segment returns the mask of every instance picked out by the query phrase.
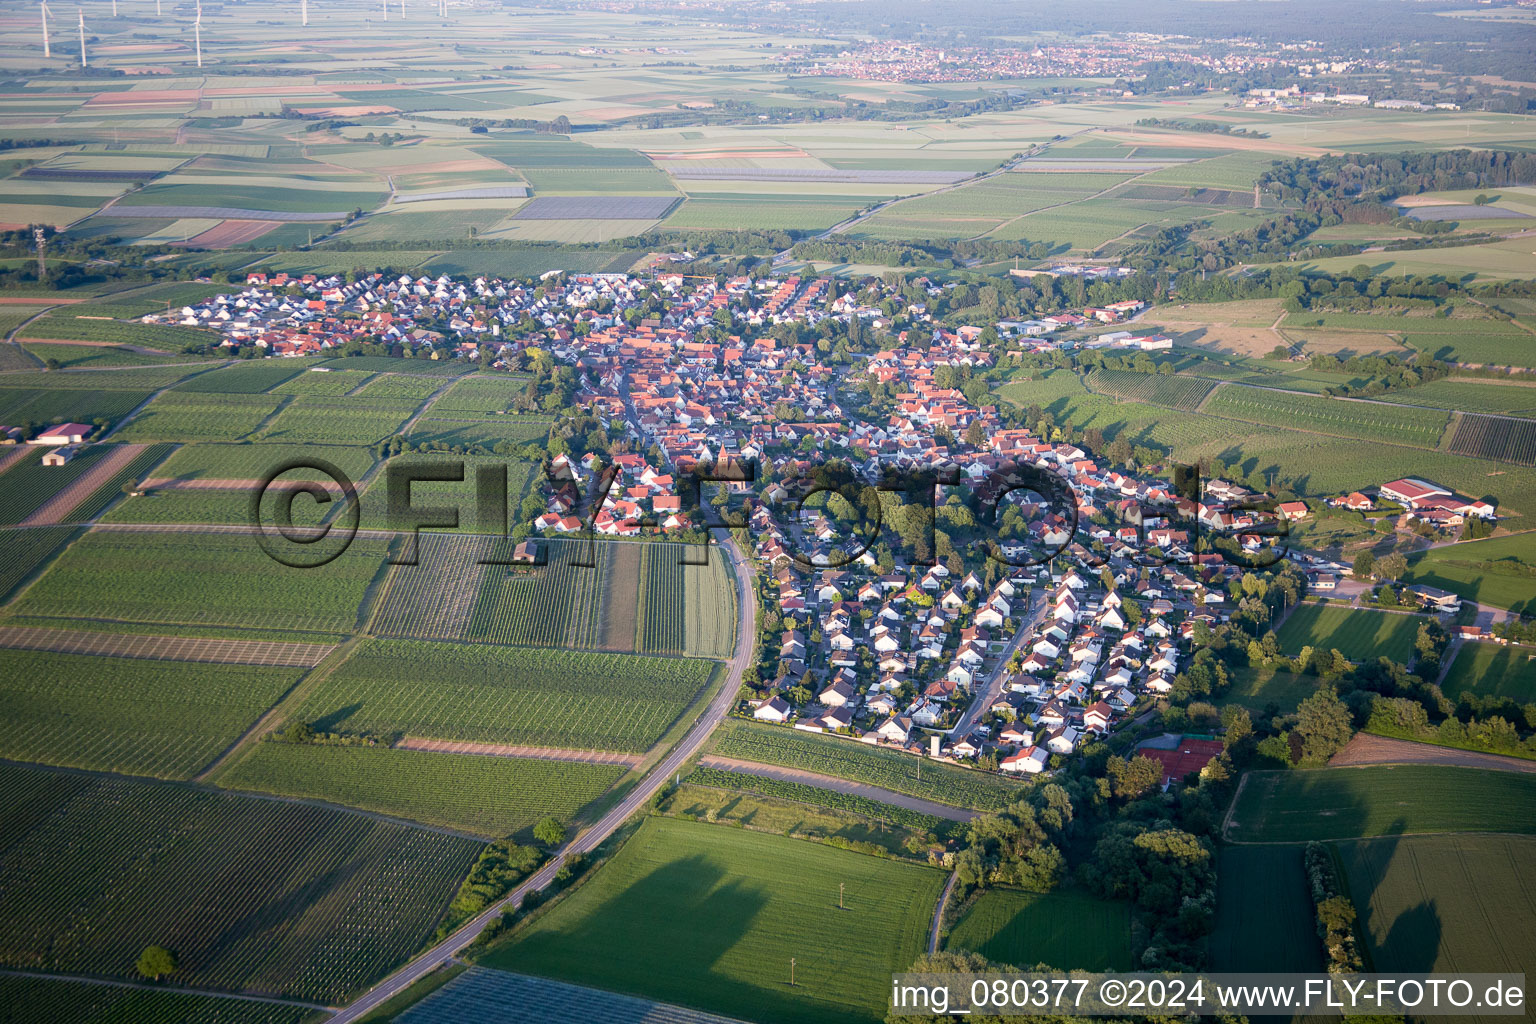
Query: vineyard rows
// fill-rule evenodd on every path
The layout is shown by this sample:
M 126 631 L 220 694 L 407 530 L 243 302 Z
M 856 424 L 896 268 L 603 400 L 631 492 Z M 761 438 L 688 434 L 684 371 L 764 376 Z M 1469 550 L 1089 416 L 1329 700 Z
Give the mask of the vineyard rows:
M 1270 390 L 1227 383 L 1217 389 L 1206 402 L 1204 413 L 1272 426 L 1432 448 L 1437 446 L 1448 422 L 1448 413 L 1439 410 L 1350 401 Z
M 887 821 L 900 826 L 933 832 L 943 831 L 949 823 L 939 817 L 861 796 L 783 780 L 704 766 L 700 766 L 684 780 L 697 785 L 749 792 L 779 799 L 820 806 Z
M 620 654 L 376 639 L 362 643 L 347 661 L 320 684 L 299 709 L 298 716 L 321 730 L 642 753 L 650 747 L 696 697 L 711 675 L 711 662 Z
M 324 800 L 493 838 L 517 834 L 526 839 L 536 823 L 549 815 L 567 823 L 628 771 L 624 766 L 354 746 L 350 747 L 263 742 L 220 780 L 225 787 Z
M 385 556 L 387 541 L 358 537 L 342 555 L 318 572 L 291 568 L 272 560 L 248 537 L 194 533 L 125 533 L 98 529 L 81 538 L 21 597 L 16 609 L 20 614 L 149 623 L 205 625 L 343 633 L 356 629 L 367 589 Z
M 1023 792 L 1018 783 L 998 775 L 927 761 L 908 754 L 834 737 L 816 735 L 728 719 L 717 733 L 715 753 L 726 757 L 796 768 L 864 783 L 954 806 L 993 810 L 1003 808 L 1010 799 Z
M 1482 415 L 1464 414 L 1460 418 L 1448 447 L 1452 453 L 1521 464 L 1528 466 L 1536 465 L 1536 420 L 1516 420 Z
M 74 532 L 75 527 L 61 526 L 7 531 L 0 533 L 0 546 L 5 550 L 5 558 L 0 560 L 0 604 L 10 599 L 12 592 Z
M 156 943 L 176 952 L 178 964 L 171 983 L 286 996 L 326 1004 L 339 1003 L 419 949 L 481 847 L 478 842 L 312 805 L 252 799 L 177 786 L 55 773 L 21 766 L 0 766 L 0 800 L 9 811 L 0 825 L 0 844 L 7 852 L 0 871 L 7 912 L 0 916 L 0 965 L 137 980 L 134 964 L 143 947 Z
M 83 385 L 78 389 L 64 389 L 45 391 L 9 386 L 0 389 L 0 423 L 19 425 L 30 423 L 45 424 L 68 421 L 89 423 L 101 418 L 115 421 L 126 415 L 151 396 L 152 392 L 139 390 L 96 390 Z M 89 378 L 99 384 L 105 373 L 90 371 L 75 375 Z M 8 386 L 18 383 L 13 374 L 3 379 Z M 55 371 L 49 376 L 62 378 L 70 375 Z
M 171 990 L 151 991 L 136 987 L 107 986 L 64 979 L 0 975 L 0 1005 L 26 1008 L 26 1018 L 58 1024 L 98 1024 L 108 1021 L 118 1024 L 302 1024 L 313 1011 L 298 1006 L 218 997 Z
M 100 515 L 110 503 L 122 495 L 123 484 L 138 481 L 171 452 L 173 446 L 166 444 L 149 445 L 134 457 L 91 495 L 62 518 L 63 523 L 81 523 L 90 521 Z
M 230 441 L 239 439 L 254 430 L 278 408 L 283 399 L 262 395 L 224 394 L 205 394 L 171 391 L 156 399 L 115 436 L 118 441 Z
M 288 442 L 309 442 L 339 444 L 371 444 L 394 434 L 416 410 L 418 402 L 386 399 L 345 399 L 298 396 L 262 430 L 261 439 Z
M 596 543 L 596 568 L 573 564 L 588 553 L 584 542 L 547 543 L 547 565 L 530 569 L 512 569 L 500 566 L 487 566 L 466 638 L 497 643 L 537 645 L 573 649 L 594 649 L 602 646 L 601 596 L 612 564 L 608 543 Z
M 643 588 L 642 634 L 640 648 L 645 653 L 682 654 L 686 647 L 686 629 L 687 621 L 684 568 L 679 562 L 683 549 L 680 544 L 646 544 L 641 557 Z
M 0 649 L 0 702 L 7 711 L 0 719 L 0 755 L 9 759 L 168 778 L 188 778 L 207 766 L 302 676 L 302 669 L 147 660 L 57 653 L 38 650 Z
M 1112 396 L 1123 401 L 1136 401 L 1193 412 L 1216 385 L 1217 381 L 1199 377 L 1151 374 L 1117 370 L 1099 369 L 1085 379 L 1085 385 L 1092 391 Z

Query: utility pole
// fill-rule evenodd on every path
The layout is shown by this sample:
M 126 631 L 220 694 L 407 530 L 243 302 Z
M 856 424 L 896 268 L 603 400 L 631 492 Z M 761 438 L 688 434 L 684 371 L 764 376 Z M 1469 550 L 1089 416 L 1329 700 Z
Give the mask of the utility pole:
M 46 230 L 44 226 L 39 225 L 33 229 L 37 247 L 37 275 L 40 283 L 46 280 L 46 247 L 47 241 Z
M 790 960 L 790 986 L 795 987 L 795 971 L 796 959 L 792 957 Z
M 845 883 L 839 883 L 839 909 L 845 909 L 844 904 L 844 891 Z

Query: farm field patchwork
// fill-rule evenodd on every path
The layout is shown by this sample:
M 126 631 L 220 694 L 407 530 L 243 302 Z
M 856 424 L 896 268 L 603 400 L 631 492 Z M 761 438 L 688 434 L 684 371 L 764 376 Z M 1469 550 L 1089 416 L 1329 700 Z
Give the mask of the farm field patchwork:
M 714 753 L 723 756 L 799 769 L 852 780 L 954 806 L 999 810 L 1029 787 L 1003 776 L 931 762 L 922 765 L 922 778 L 918 780 L 919 759 L 907 754 L 875 747 L 847 739 L 793 731 L 789 729 L 729 719 L 715 732 Z
M 0 727 L 0 754 L 11 759 L 167 778 L 188 778 L 209 764 L 302 676 L 297 669 L 144 660 L 0 649 L 0 704 L 5 705 Z
M 0 965 L 133 980 L 139 952 L 152 943 L 177 952 L 176 984 L 286 996 L 325 1004 L 343 1000 L 410 955 L 430 934 L 443 907 L 480 851 L 481 843 L 321 807 L 238 796 L 174 785 L 0 764 L 0 789 L 9 812 L 0 824 L 0 843 L 7 851 L 0 873 L 9 911 L 0 922 Z M 59 851 L 84 846 L 93 852 L 89 859 L 59 857 Z
M 271 741 L 259 743 L 218 780 L 225 787 L 322 800 L 494 838 L 516 835 L 525 842 L 531 839 L 532 826 L 549 815 L 567 823 L 628 771 L 625 767 L 550 760 L 389 749 L 381 747 L 292 744 Z
M 695 699 L 711 675 L 713 664 L 707 661 L 479 645 L 468 646 L 409 640 L 366 640 L 310 694 L 296 714 L 317 730 L 558 747 L 642 752 L 655 742 Z
M 0 544 L 6 552 L 6 558 L 0 561 L 0 605 L 10 599 L 16 589 L 77 531 L 73 525 L 21 530 L 7 530 L 0 534 Z
M 795 1020 L 823 1024 L 879 1021 L 883 1016 L 888 975 L 908 968 L 919 952 L 944 876 L 934 869 L 835 849 L 810 842 L 652 816 L 589 881 L 485 959 L 486 965 L 608 988 L 742 1018 Z M 794 949 L 797 987 L 790 989 L 777 966 Z M 838 883 L 844 884 L 844 909 L 838 909 Z
M 305 442 L 332 444 L 372 444 L 394 434 L 415 411 L 419 402 L 384 399 L 355 399 L 312 397 L 306 395 L 293 398 L 256 433 L 262 441 Z
M 1536 799 L 1536 775 L 1450 766 L 1397 765 L 1393 766 L 1345 767 L 1304 771 L 1261 771 L 1248 773 L 1226 833 L 1237 842 L 1298 842 L 1434 832 L 1492 831 L 1518 833 L 1536 833 L 1536 817 L 1530 813 Z
M 1353 661 L 1358 662 L 1385 657 L 1404 664 L 1412 659 L 1418 625 L 1427 620 L 1425 616 L 1358 609 L 1312 603 L 1304 603 L 1294 608 L 1277 633 L 1282 649 L 1295 655 L 1306 645 L 1321 651 L 1336 649 Z
M 1043 894 L 998 888 L 987 888 L 956 922 L 945 943 L 945 949 L 974 951 L 994 962 L 1011 964 L 1027 970 L 1043 963 L 1060 970 L 1123 971 L 1133 968 L 1129 906 L 1125 902 L 1104 900 L 1066 890 Z

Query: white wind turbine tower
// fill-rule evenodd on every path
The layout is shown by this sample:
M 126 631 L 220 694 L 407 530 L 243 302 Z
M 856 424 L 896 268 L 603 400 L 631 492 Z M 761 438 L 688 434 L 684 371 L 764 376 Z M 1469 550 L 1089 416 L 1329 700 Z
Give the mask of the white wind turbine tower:
M 85 28 L 83 20 L 83 8 L 78 10 L 79 37 L 80 39 L 80 59 L 82 67 L 88 67 L 88 61 L 86 49 L 85 32 Z
M 406 19 L 405 0 L 400 0 L 400 16 L 402 21 Z
M 308 23 L 308 0 L 301 0 L 301 27 L 307 27 Z
M 117 0 L 112 0 L 112 16 L 114 19 L 118 17 Z
M 51 50 L 48 27 L 48 15 L 49 13 L 46 0 L 40 0 L 40 8 L 42 37 L 45 59 L 51 58 Z
M 198 69 L 203 66 L 201 51 L 201 37 L 200 33 L 201 19 L 201 4 L 199 0 L 196 10 L 196 14 L 194 25 L 196 56 L 196 62 Z
M 383 19 L 386 23 L 389 19 L 389 0 L 381 0 Z

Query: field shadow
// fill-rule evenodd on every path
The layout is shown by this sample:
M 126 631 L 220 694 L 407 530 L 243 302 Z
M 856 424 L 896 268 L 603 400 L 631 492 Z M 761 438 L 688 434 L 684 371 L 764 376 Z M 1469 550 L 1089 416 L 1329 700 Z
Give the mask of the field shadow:
M 363 705 L 360 701 L 336 709 L 308 724 L 317 732 L 337 732 L 338 728 L 355 714 L 362 710 Z
M 1376 892 L 1383 883 L 1401 850 L 1406 828 L 1406 821 L 1399 817 L 1376 838 L 1359 841 L 1353 856 L 1366 862 L 1370 869 L 1369 889 L 1361 890 L 1362 877 L 1348 878 L 1342 856 L 1335 860 L 1357 914 L 1357 933 L 1361 941 L 1366 970 L 1400 973 L 1427 973 L 1434 970 L 1444 929 L 1436 899 L 1423 900 L 1396 915 L 1389 923 L 1376 920 Z

